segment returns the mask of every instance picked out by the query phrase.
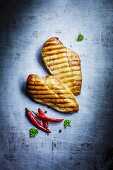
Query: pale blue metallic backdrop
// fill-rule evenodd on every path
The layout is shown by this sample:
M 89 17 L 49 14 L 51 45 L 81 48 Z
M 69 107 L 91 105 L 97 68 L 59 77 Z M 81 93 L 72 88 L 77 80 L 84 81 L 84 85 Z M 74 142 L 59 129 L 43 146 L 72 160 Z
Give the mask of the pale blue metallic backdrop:
M 0 0 L 0 77 L 1 80 L 0 95 L 0 170 L 73 170 L 112 170 L 113 162 L 111 157 L 105 162 L 107 148 L 113 146 L 113 1 L 107 0 L 22 0 Z M 49 75 L 42 64 L 40 54 L 43 43 L 52 36 L 57 36 L 68 47 L 73 49 L 80 55 L 82 66 L 83 82 L 81 95 L 77 97 L 80 107 L 80 111 L 72 115 L 64 115 L 44 106 L 35 103 L 25 95 L 25 83 L 27 76 L 31 73 L 36 73 L 42 76 Z M 35 111 L 40 107 L 48 111 L 48 115 L 55 117 L 59 117 L 72 120 L 72 128 L 63 129 L 63 123 L 55 125 L 50 123 L 50 127 L 53 133 L 48 136 L 44 133 L 40 131 L 36 138 L 29 138 L 29 130 L 32 126 L 25 116 L 25 107 Z M 82 42 L 76 42 L 76 38 L 79 33 L 83 34 L 86 39 Z M 62 129 L 62 133 L 59 134 L 59 129 Z

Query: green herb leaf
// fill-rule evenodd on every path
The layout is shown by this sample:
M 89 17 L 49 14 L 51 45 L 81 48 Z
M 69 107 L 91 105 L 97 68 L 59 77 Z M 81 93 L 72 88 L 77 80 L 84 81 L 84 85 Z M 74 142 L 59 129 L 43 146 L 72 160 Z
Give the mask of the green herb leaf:
M 79 41 L 83 41 L 84 37 L 82 34 L 79 34 L 76 40 L 76 41 L 81 42 Z
M 29 135 L 32 139 L 33 138 L 39 133 L 37 129 L 33 128 L 32 127 L 29 131 Z
M 68 127 L 66 126 L 71 126 L 71 120 L 64 120 L 64 128 Z

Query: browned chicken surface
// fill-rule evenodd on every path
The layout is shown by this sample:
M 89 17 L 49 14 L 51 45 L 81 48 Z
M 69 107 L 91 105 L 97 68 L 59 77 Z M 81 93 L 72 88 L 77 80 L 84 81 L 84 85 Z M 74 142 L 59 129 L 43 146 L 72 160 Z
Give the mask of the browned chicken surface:
M 58 38 L 54 37 L 52 38 L 51 38 L 44 43 L 42 51 L 42 58 L 45 65 L 49 72 L 57 78 L 61 80 L 62 80 L 62 82 L 68 86 L 73 93 L 73 94 L 77 95 L 80 94 L 81 90 L 82 79 L 81 66 L 80 59 L 77 53 L 65 47 Z
M 27 92 L 32 99 L 37 102 L 48 106 L 58 111 L 66 113 L 72 113 L 79 110 L 79 106 L 73 94 L 70 90 L 62 81 L 58 79 L 54 76 L 49 76 L 42 78 L 41 77 L 37 75 L 32 74 L 28 76 L 26 85 L 27 91 Z

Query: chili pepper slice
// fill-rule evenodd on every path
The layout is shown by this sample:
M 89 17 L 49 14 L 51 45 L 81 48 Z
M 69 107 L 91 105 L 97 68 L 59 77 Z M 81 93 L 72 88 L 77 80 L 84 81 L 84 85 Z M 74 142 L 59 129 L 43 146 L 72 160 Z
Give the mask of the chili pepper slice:
M 32 123 L 38 128 L 43 131 L 47 133 L 51 133 L 52 132 L 48 129 L 47 129 L 41 125 L 41 124 L 35 117 L 31 111 L 30 111 L 26 108 L 25 107 L 26 114 L 29 119 L 31 122 Z
M 41 119 L 47 121 L 54 122 L 58 123 L 56 122 L 61 122 L 65 119 L 58 119 L 47 117 L 48 116 L 44 115 L 44 112 L 39 108 L 38 110 L 39 114 L 37 116 Z

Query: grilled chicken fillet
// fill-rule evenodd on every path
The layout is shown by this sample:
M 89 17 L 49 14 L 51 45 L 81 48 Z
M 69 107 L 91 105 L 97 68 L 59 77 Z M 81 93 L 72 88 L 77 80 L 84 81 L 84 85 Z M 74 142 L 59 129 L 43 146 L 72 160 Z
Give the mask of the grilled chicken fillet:
M 49 72 L 57 78 L 61 80 L 62 80 L 62 82 L 68 86 L 73 93 L 73 94 L 77 95 L 80 94 L 81 90 L 82 79 L 81 66 L 80 59 L 77 53 L 73 51 L 72 50 L 65 47 L 58 38 L 54 37 L 52 38 L 51 38 L 44 43 L 42 50 L 42 58 L 45 65 Z
M 32 99 L 37 102 L 48 106 L 58 111 L 66 113 L 71 113 L 79 110 L 79 107 L 77 102 L 74 96 L 70 90 L 62 81 L 58 79 L 54 76 L 49 76 L 42 78 L 41 77 L 37 75 L 32 74 L 28 76 L 26 85 L 27 91 L 27 92 Z

